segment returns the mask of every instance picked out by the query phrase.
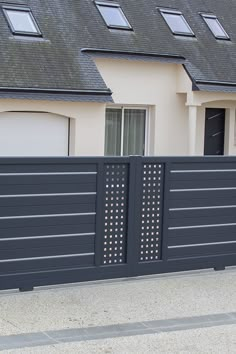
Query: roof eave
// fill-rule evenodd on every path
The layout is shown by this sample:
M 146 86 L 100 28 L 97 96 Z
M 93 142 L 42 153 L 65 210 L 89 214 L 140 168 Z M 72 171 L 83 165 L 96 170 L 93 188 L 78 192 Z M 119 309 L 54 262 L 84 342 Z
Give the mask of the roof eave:
M 21 99 L 40 100 L 61 101 L 84 102 L 113 102 L 112 97 L 112 93 L 110 89 L 104 90 L 81 90 L 59 89 L 55 89 L 33 88 L 26 88 L 0 87 L 0 98 L 5 99 Z

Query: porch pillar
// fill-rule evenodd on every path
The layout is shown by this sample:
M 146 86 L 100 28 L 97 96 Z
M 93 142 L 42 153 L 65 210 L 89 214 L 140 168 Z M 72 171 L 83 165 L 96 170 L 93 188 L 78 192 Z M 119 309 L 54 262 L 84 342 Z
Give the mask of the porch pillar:
M 230 109 L 226 111 L 225 133 L 225 154 L 228 155 L 233 155 L 234 153 L 234 142 L 235 136 L 234 138 L 235 126 L 235 107 L 231 107 Z
M 196 140 L 197 116 L 197 106 L 189 106 L 188 128 L 188 154 L 191 155 L 195 155 L 196 153 Z

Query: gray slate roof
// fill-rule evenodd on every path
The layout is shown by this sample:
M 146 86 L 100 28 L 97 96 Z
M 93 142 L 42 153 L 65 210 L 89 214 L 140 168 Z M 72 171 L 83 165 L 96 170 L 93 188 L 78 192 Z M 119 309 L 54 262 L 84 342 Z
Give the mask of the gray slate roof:
M 34 89 L 36 95 L 38 89 L 51 92 L 53 90 L 55 95 L 59 94 L 56 90 L 66 90 L 65 95 L 76 97 L 83 100 L 86 95 L 109 99 L 110 93 L 96 67 L 91 55 L 92 51 L 88 52 L 80 49 L 88 48 L 112 51 L 113 55 L 123 55 L 135 53 L 137 58 L 139 53 L 152 54 L 153 60 L 164 60 L 178 62 L 182 62 L 195 84 L 195 89 L 224 91 L 229 92 L 235 92 L 236 88 L 236 0 L 230 0 L 225 1 L 219 0 L 117 0 L 135 31 L 112 30 L 107 28 L 93 1 L 89 0 L 25 0 L 24 4 L 30 6 L 43 34 L 43 39 L 17 36 L 13 36 L 2 13 L 0 13 L 0 90 L 7 96 L 8 89 Z M 157 9 L 158 6 L 163 7 L 168 7 L 182 11 L 197 38 L 178 37 L 173 35 Z M 216 40 L 199 14 L 200 11 L 215 14 L 223 25 L 230 37 L 231 41 Z M 22 4 L 22 0 L 12 0 L 8 3 Z M 216 82 L 226 82 L 222 87 Z M 9 2 L 4 0 L 2 4 Z M 228 87 L 227 82 L 232 83 Z

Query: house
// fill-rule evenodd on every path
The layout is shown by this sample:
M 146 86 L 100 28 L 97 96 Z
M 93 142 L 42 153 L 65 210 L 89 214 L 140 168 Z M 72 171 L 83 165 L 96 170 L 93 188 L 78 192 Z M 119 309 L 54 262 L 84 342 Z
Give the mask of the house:
M 0 53 L 1 58 L 0 73 L 0 156 L 42 156 L 135 155 L 231 155 L 236 154 L 235 112 L 236 106 L 236 1 L 230 0 L 225 3 L 220 0 L 116 0 L 97 1 L 89 0 L 23 0 L 2 0 L 0 7 Z

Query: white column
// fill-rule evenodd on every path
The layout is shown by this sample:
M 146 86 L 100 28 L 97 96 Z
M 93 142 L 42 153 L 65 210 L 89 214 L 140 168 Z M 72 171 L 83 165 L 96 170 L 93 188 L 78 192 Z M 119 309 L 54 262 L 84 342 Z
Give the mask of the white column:
M 188 129 L 188 154 L 191 155 L 195 155 L 196 153 L 196 136 L 197 118 L 197 106 L 189 106 L 189 110 Z
M 226 116 L 225 133 L 225 154 L 229 155 L 233 155 L 234 153 L 234 146 L 235 122 L 235 106 L 234 108 L 230 108 L 228 113 L 230 113 Z

